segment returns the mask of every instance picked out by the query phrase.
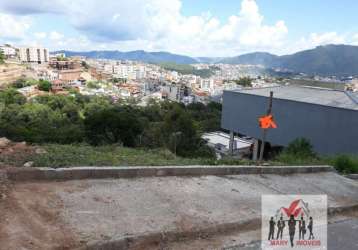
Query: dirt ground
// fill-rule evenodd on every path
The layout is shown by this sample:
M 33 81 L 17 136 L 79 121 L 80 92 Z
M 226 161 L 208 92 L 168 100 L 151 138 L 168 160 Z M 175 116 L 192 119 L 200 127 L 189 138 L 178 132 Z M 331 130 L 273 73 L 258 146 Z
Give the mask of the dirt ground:
M 47 249 L 75 249 L 88 243 L 99 242 L 107 242 L 137 235 L 175 230 L 186 231 L 199 226 L 203 227 L 260 217 L 260 194 L 282 193 L 283 184 L 287 193 L 295 192 L 312 194 L 319 193 L 327 193 L 329 197 L 329 205 L 336 206 L 358 203 L 358 183 L 332 173 L 320 173 L 316 174 L 300 174 L 288 176 L 268 175 L 181 177 L 163 177 L 124 179 L 87 180 L 59 182 L 30 182 L 13 184 L 0 180 L 0 250 Z M 183 238 L 176 242 L 157 242 L 149 245 L 141 245 L 130 250 L 175 250 L 220 249 L 253 241 L 260 239 L 260 231 L 256 231 L 259 226 L 255 229 L 251 228 L 241 231 L 234 230 L 224 234 L 204 235 L 189 239 Z
M 1 192 L 0 209 L 1 213 L 0 220 L 0 250 L 7 250 L 36 249 L 73 249 L 80 245 L 72 229 L 61 220 L 59 214 L 63 206 L 60 199 L 51 190 L 43 189 L 38 185 L 26 185 L 26 190 L 17 189 L 14 193 L 14 185 L 7 183 L 1 183 Z M 38 195 L 28 196 L 31 193 L 40 193 L 43 195 Z
M 0 169 L 5 169 L 11 167 L 23 167 L 26 162 L 30 167 L 34 163 L 27 163 L 30 158 L 37 154 L 41 154 L 46 152 L 41 147 L 35 146 L 30 145 L 25 142 L 15 142 L 11 141 L 4 137 L 0 138 Z

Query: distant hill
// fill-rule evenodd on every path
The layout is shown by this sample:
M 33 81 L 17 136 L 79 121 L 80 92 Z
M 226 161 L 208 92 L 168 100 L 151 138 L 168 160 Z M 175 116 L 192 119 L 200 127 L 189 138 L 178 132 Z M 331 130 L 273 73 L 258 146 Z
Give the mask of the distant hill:
M 358 46 L 338 45 L 327 45 L 325 46 L 319 46 L 314 49 L 302 51 L 291 55 L 281 56 L 279 59 L 279 63 L 281 67 L 284 67 L 297 72 L 302 72 L 308 74 L 326 75 L 347 76 L 354 75 L 358 75 Z
M 279 56 L 264 52 L 253 52 L 255 53 L 251 53 L 240 55 L 241 56 L 231 57 L 225 58 L 219 61 L 219 63 L 234 64 L 243 64 L 262 65 L 268 67 L 272 67 L 276 65 L 278 63 L 277 59 L 278 61 Z
M 126 52 L 114 51 L 97 51 L 81 52 L 77 52 L 71 51 L 64 50 L 60 51 L 53 52 L 55 53 L 64 53 L 68 56 L 84 56 L 90 58 L 112 59 L 115 60 L 126 60 L 141 61 L 151 63 L 155 63 L 174 62 L 178 64 L 190 64 L 199 63 L 196 59 L 186 56 L 174 54 L 166 52 L 147 52 L 142 50 Z
M 215 64 L 220 62 L 222 60 L 226 58 L 224 57 L 196 57 L 198 58 L 194 58 L 200 63 Z
M 179 55 L 166 52 L 147 52 L 142 50 L 129 52 L 111 51 L 96 51 L 84 52 L 62 51 L 56 51 L 64 53 L 68 56 L 85 56 L 91 58 L 99 58 L 121 60 L 134 60 L 152 63 L 164 63 L 169 62 L 179 64 L 212 63 L 243 64 L 262 65 L 268 68 L 282 68 L 299 73 L 304 73 L 312 75 L 347 76 L 353 75 L 358 76 L 358 46 L 342 45 L 328 45 L 317 47 L 313 49 L 298 52 L 294 54 L 290 55 L 279 56 L 264 52 L 257 52 L 245 54 L 239 56 L 223 58 L 207 57 L 202 57 L 194 58 L 187 56 Z
M 165 69 L 168 70 L 175 71 L 182 74 L 190 74 L 199 76 L 204 78 L 208 78 L 213 75 L 214 75 L 214 73 L 212 69 L 196 69 L 191 65 L 179 64 L 173 63 L 169 63 L 165 62 L 167 63 L 160 63 L 159 65 Z
M 313 49 L 301 51 L 291 55 L 278 56 L 263 52 L 250 53 L 235 57 L 227 58 L 220 61 L 221 63 L 238 64 L 259 64 L 269 68 L 276 68 L 278 67 L 287 69 L 299 73 L 304 73 L 312 75 L 317 75 L 330 76 L 334 75 L 339 76 L 343 76 L 358 75 L 358 46 L 342 45 L 327 45 L 325 46 L 319 46 Z

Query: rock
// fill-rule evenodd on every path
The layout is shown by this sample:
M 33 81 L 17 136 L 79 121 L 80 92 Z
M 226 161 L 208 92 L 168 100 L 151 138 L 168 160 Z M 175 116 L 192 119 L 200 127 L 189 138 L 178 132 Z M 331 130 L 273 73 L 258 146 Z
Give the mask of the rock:
M 45 154 L 48 152 L 44 149 L 40 148 L 36 148 L 35 153 L 38 154 Z
M 35 162 L 29 161 L 31 162 L 27 162 L 22 166 L 27 167 L 32 167 L 34 163 Z
M 0 147 L 6 147 L 11 141 L 4 137 L 0 138 Z

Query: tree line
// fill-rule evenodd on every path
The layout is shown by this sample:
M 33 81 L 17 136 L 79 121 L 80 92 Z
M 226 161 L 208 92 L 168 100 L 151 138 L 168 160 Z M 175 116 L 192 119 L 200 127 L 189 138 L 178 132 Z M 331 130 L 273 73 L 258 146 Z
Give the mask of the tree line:
M 58 95 L 44 95 L 28 100 L 13 88 L 9 88 L 0 92 L 1 109 L 0 118 L 0 136 L 4 136 L 16 141 L 25 141 L 33 143 L 57 143 L 61 144 L 86 143 L 96 146 L 110 144 L 117 144 L 128 147 L 167 148 L 181 156 L 188 157 L 211 157 L 213 153 L 200 138 L 202 133 L 220 129 L 221 104 L 213 103 L 206 105 L 197 103 L 186 106 L 178 103 L 150 101 L 148 105 L 143 107 L 112 102 L 108 97 L 90 97 L 75 93 L 68 96 Z

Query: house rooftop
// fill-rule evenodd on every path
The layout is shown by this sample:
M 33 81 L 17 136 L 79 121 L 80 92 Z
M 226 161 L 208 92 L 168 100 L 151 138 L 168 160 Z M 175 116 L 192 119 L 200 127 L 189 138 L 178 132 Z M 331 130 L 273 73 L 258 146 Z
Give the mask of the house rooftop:
M 253 95 L 269 97 L 271 91 L 273 91 L 274 98 L 294 101 L 314 104 L 327 106 L 354 110 L 358 110 L 358 93 L 349 92 L 340 90 L 336 90 L 324 88 L 320 88 L 307 86 L 301 86 L 287 85 L 285 86 L 264 87 L 260 88 L 248 88 L 237 90 L 231 90 L 234 92 Z

